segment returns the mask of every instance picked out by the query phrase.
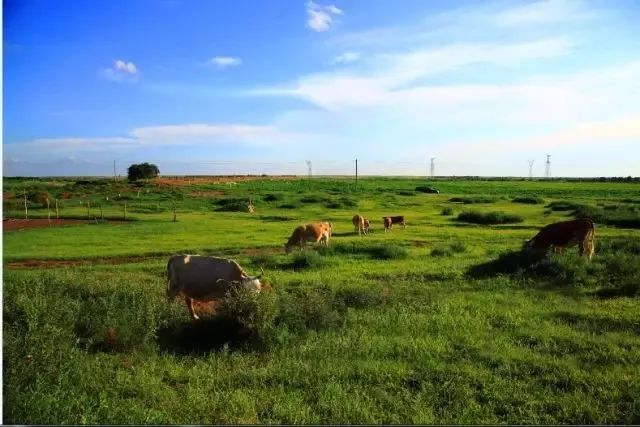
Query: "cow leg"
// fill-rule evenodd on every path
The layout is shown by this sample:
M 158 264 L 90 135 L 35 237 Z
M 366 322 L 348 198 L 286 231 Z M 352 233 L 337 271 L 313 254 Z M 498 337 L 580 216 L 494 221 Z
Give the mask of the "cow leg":
M 199 320 L 199 317 L 195 312 L 193 304 L 193 299 L 188 297 L 185 297 L 185 301 L 191 317 L 193 321 L 195 321 Z

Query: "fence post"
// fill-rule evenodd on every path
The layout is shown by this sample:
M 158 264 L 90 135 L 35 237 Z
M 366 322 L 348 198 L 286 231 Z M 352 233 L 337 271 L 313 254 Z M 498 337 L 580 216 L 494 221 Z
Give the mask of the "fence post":
M 55 201 L 56 217 L 56 219 L 59 219 L 59 216 L 58 201 L 56 197 Z
M 25 219 L 28 219 L 28 212 L 27 201 L 26 190 L 24 190 L 24 203 L 25 215 Z
M 47 207 L 48 219 L 48 223 L 51 224 L 50 211 L 50 202 L 48 196 L 46 199 Z

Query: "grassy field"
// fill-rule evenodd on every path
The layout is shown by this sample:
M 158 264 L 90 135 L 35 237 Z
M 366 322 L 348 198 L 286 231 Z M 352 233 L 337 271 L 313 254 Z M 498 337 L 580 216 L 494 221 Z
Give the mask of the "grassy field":
M 640 183 L 442 180 L 367 178 L 355 182 L 343 179 L 266 179 L 170 186 L 151 182 L 134 186 L 122 182 L 4 179 L 4 218 L 24 218 L 23 196 L 27 194 L 30 218 L 47 218 L 46 198 L 59 200 L 61 218 L 86 218 L 88 200 L 90 221 L 83 225 L 16 230 L 4 232 L 3 338 L 3 422 L 17 424 L 246 423 L 640 423 Z M 165 300 L 165 268 L 169 254 L 194 253 L 233 257 L 252 275 L 264 267 L 266 281 L 274 290 L 252 297 L 241 293 L 232 296 L 215 312 L 193 325 L 183 302 Z M 521 244 L 545 224 L 583 214 L 596 218 L 596 255 L 590 263 L 577 256 L 577 249 L 535 260 L 519 252 Z M 283 246 L 294 227 L 303 222 L 330 220 L 335 225 L 329 249 L 315 247 L 285 256 Z M 372 220 L 372 234 L 358 237 L 350 219 L 357 212 Z M 405 215 L 408 226 L 383 233 L 382 215 Z M 424 194 L 415 187 L 435 186 L 441 194 Z M 124 202 L 128 213 L 126 223 L 99 220 L 123 218 Z M 257 212 L 242 212 L 250 196 Z M 41 263 L 39 268 L 23 268 L 32 260 Z

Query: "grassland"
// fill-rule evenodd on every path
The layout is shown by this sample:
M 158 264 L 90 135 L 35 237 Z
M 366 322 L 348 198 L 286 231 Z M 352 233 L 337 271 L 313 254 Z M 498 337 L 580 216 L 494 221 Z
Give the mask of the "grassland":
M 199 182 L 186 186 L 131 185 L 106 181 L 4 180 L 6 219 L 25 215 L 19 198 L 27 193 L 31 217 L 48 217 L 42 195 L 59 200 L 61 217 L 87 217 L 87 199 L 92 220 L 85 225 L 4 232 L 3 347 L 4 422 L 22 424 L 73 423 L 81 424 L 174 423 L 178 424 L 251 423 L 640 423 L 640 239 L 637 183 L 437 180 L 367 178 L 355 183 L 343 179 L 277 180 L 265 179 L 228 184 Z M 197 325 L 190 322 L 184 303 L 166 301 L 164 272 L 168 254 L 195 253 L 234 257 L 251 273 L 264 267 L 266 280 L 273 289 L 254 299 L 239 294 Z M 529 259 L 517 251 L 544 224 L 586 213 L 597 214 L 596 255 L 591 263 L 577 257 L 576 250 L 542 259 Z M 308 248 L 304 253 L 284 254 L 283 245 L 296 224 L 324 219 L 334 223 L 330 248 Z M 459 214 L 470 210 L 483 213 L 500 212 L 522 219 L 518 223 L 489 225 L 460 221 Z M 354 233 L 350 218 L 357 212 L 372 220 L 372 234 L 360 238 Z M 403 214 L 408 226 L 383 233 L 381 217 Z M 69 261 L 64 268 L 18 268 L 31 261 Z M 94 221 L 93 217 L 121 218 L 126 201 L 129 222 Z M 254 214 L 237 211 L 250 196 L 257 210 Z M 416 192 L 418 186 L 435 186 L 441 194 Z

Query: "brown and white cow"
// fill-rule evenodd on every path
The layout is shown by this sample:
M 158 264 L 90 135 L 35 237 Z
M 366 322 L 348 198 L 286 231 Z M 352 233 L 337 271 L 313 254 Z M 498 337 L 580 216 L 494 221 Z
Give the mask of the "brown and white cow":
M 368 234 L 370 230 L 370 222 L 369 220 L 365 218 L 364 221 L 364 230 L 365 234 Z
M 326 222 L 324 223 L 309 223 L 296 227 L 285 245 L 285 252 L 287 253 L 291 252 L 292 248 L 297 245 L 302 249 L 305 246 L 307 241 L 318 242 L 327 246 L 331 235 L 331 223 Z
M 365 224 L 365 218 L 358 214 L 353 216 L 352 221 L 353 224 L 358 235 L 361 235 L 362 233 L 367 234 L 368 230 Z
M 235 286 L 241 286 L 252 291 L 260 291 L 262 287 L 260 280 L 261 274 L 257 276 L 249 276 L 236 261 L 217 257 L 193 255 L 175 255 L 169 258 L 167 266 L 167 298 L 172 299 L 182 292 L 184 296 L 191 318 L 195 321 L 199 319 L 194 310 L 193 301 L 209 301 L 223 299 L 227 292 Z
M 586 218 L 576 219 L 549 224 L 544 227 L 530 240 L 525 243 L 525 249 L 533 250 L 539 253 L 547 251 L 549 248 L 558 253 L 571 246 L 578 245 L 580 256 L 586 255 L 590 261 L 594 253 L 594 243 L 595 229 L 593 220 Z
M 405 219 L 404 216 L 386 216 L 388 217 L 383 217 L 383 223 L 385 232 L 387 232 L 387 230 L 391 230 L 393 224 L 398 224 L 402 225 L 403 229 L 406 227 Z

